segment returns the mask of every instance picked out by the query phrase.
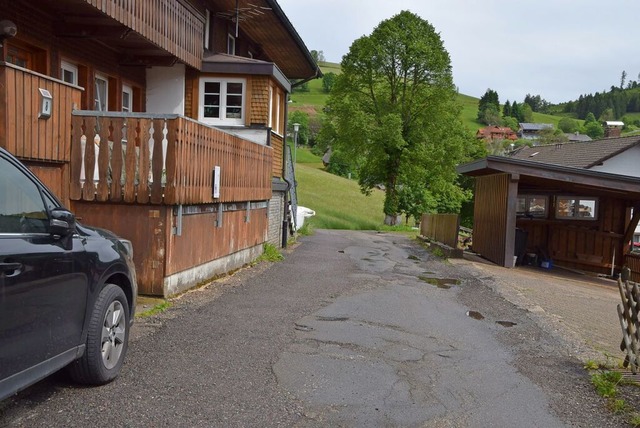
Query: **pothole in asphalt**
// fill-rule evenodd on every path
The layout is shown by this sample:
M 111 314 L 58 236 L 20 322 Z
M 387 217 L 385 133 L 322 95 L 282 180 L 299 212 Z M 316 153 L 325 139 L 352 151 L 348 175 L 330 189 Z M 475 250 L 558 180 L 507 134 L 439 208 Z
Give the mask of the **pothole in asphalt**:
M 435 286 L 442 289 L 449 289 L 453 286 L 460 285 L 461 281 L 457 279 L 447 278 L 437 278 L 422 276 L 417 277 L 423 281 L 427 283 Z
M 317 316 L 316 319 L 320 321 L 346 321 L 350 319 L 347 317 L 340 317 L 322 316 Z
M 477 320 L 481 320 L 485 318 L 480 312 L 474 311 L 467 311 L 466 315 L 472 318 Z
M 337 252 L 341 253 L 345 253 L 345 251 L 344 250 L 340 250 Z
M 508 327 L 506 328 L 512 327 L 516 325 L 517 325 L 517 323 L 509 321 L 496 321 L 496 324 L 498 324 L 504 327 Z

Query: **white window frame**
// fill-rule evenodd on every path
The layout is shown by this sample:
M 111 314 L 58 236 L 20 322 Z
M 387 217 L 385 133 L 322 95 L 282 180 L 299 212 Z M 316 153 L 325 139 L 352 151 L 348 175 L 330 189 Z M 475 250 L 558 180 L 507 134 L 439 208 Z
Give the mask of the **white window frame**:
M 593 221 L 598 219 L 599 201 L 599 197 L 574 196 L 560 195 L 556 196 L 555 207 L 555 218 L 562 220 L 580 220 Z M 594 208 L 591 216 L 580 216 L 578 212 L 574 211 L 572 216 L 567 216 L 559 215 L 559 210 L 560 206 L 559 201 L 564 199 L 565 200 L 573 200 L 576 202 L 574 204 L 579 206 L 581 201 L 590 201 L 594 202 Z
M 96 73 L 94 79 L 94 109 L 98 111 L 108 111 L 108 106 L 109 80 L 107 76 L 102 74 Z M 104 102 L 99 98 L 98 81 L 104 81 Z M 100 108 L 96 108 L 97 104 Z M 104 105 L 104 109 L 102 108 Z
M 228 33 L 227 44 L 227 53 L 230 55 L 236 55 L 236 39 L 233 35 L 229 34 Z
M 246 95 L 247 83 L 246 79 L 236 78 L 212 78 L 206 77 L 200 79 L 199 86 L 199 107 L 198 118 L 201 122 L 214 125 L 245 126 L 246 108 Z M 204 117 L 204 111 L 205 91 L 204 93 L 205 83 L 209 83 L 209 82 L 220 83 L 220 114 L 218 118 Z M 226 118 L 227 84 L 230 83 L 242 83 L 242 89 L 241 118 Z
M 66 82 L 77 86 L 78 84 L 78 78 L 79 70 L 77 65 L 65 60 L 61 60 L 61 80 L 65 81 Z M 71 73 L 73 77 L 71 82 L 67 82 L 64 78 L 64 73 L 65 71 Z
M 280 116 L 281 112 L 281 93 L 277 88 L 275 92 L 276 94 L 276 101 L 275 106 L 276 110 L 275 121 L 275 127 L 276 133 L 282 135 Z
M 268 127 L 272 129 L 272 131 L 276 132 L 276 130 L 274 129 L 272 117 L 273 117 L 273 95 L 274 91 L 272 86 L 269 86 L 269 94 L 268 115 Z
M 133 87 L 127 84 L 123 84 L 122 87 L 122 111 L 125 112 L 133 112 Z M 129 106 L 125 105 L 125 99 L 124 94 L 127 94 L 129 99 Z

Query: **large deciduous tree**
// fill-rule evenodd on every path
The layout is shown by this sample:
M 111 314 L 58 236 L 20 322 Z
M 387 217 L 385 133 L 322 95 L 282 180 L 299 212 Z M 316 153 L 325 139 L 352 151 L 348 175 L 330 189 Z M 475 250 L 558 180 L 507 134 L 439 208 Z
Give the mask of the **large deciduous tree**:
M 322 134 L 331 141 L 332 148 L 349 160 L 357 174 L 362 192 L 367 193 L 382 183 L 385 189 L 385 224 L 398 224 L 403 209 L 400 197 L 402 189 L 424 188 L 424 201 L 429 203 L 431 210 L 458 208 L 467 195 L 456 183 L 457 177 L 455 166 L 465 158 L 468 137 L 459 119 L 460 109 L 456 101 L 457 93 L 453 83 L 449 56 L 439 35 L 431 24 L 411 12 L 404 11 L 378 25 L 370 35 L 361 37 L 354 42 L 341 62 L 342 74 L 337 77 L 326 108 L 327 122 Z M 421 193 L 413 189 L 412 196 Z

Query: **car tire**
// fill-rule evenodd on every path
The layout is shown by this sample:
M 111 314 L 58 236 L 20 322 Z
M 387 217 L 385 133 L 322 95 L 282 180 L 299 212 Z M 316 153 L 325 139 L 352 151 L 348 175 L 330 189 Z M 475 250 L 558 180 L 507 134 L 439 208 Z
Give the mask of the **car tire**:
M 115 284 L 107 284 L 100 293 L 91 314 L 84 355 L 69 366 L 69 372 L 73 380 L 80 383 L 98 385 L 108 383 L 117 377 L 121 369 L 128 345 L 129 327 L 129 308 L 127 299 L 122 289 Z

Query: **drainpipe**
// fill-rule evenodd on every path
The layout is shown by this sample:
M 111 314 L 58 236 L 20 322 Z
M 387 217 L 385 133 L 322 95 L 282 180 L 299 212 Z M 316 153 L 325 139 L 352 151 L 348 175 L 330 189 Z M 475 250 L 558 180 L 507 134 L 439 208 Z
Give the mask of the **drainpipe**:
M 287 185 L 284 196 L 284 207 L 282 225 L 282 240 L 281 244 L 282 248 L 286 248 L 288 241 L 288 213 L 289 209 L 288 204 L 288 193 L 291 185 L 286 179 L 286 163 L 287 159 L 286 154 L 287 153 L 286 148 L 287 141 L 286 140 L 288 125 L 288 101 L 286 98 L 285 100 L 284 119 L 285 123 L 284 127 L 283 146 L 283 156 L 282 177 Z

